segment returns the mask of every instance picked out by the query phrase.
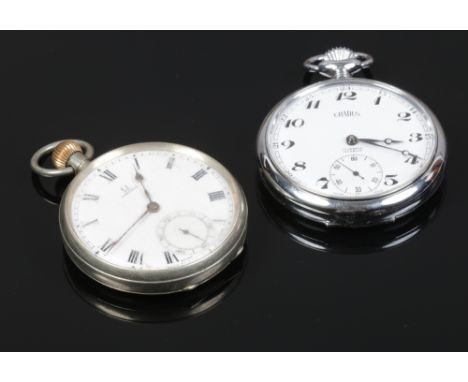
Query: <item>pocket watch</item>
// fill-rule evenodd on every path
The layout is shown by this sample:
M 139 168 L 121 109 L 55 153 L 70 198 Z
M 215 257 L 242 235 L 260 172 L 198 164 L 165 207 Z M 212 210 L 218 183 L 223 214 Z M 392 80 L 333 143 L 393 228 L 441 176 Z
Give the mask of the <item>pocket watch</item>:
M 67 175 L 75 175 L 66 190 L 60 204 L 59 221 L 65 248 L 68 255 L 79 269 L 96 281 L 116 290 L 140 294 L 164 294 L 192 289 L 210 279 L 221 271 L 242 252 L 246 234 L 247 216 L 247 203 L 240 185 L 224 166 L 209 156 L 197 150 L 177 144 L 157 142 L 134 144 L 115 149 L 91 161 L 94 150 L 89 143 L 79 140 L 67 140 L 52 143 L 41 148 L 30 158 L 33 172 L 48 177 Z M 42 163 L 49 153 L 55 169 L 43 167 Z
M 369 79 L 351 77 L 355 73 L 370 66 L 373 61 L 371 55 L 352 51 L 346 48 L 334 48 L 321 55 L 314 56 L 305 61 L 304 66 L 310 73 L 319 73 L 329 79 L 305 87 L 286 97 L 273 108 L 264 121 L 258 134 L 257 149 L 261 175 L 269 189 L 289 209 L 305 218 L 331 226 L 359 227 L 394 221 L 411 212 L 423 203 L 435 192 L 442 180 L 446 162 L 446 142 L 441 125 L 428 107 L 412 95 L 392 85 Z

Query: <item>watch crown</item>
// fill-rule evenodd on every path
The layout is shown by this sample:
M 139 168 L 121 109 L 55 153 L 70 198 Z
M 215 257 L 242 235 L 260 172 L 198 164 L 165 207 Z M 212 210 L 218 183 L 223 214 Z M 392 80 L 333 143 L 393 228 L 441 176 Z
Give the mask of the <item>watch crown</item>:
M 51 158 L 53 165 L 58 169 L 62 169 L 66 167 L 69 159 L 73 154 L 78 152 L 81 153 L 83 152 L 82 147 L 76 142 L 72 140 L 66 140 L 57 145 L 52 153 Z
M 343 47 L 338 47 L 328 50 L 324 55 L 324 59 L 327 61 L 343 61 L 355 58 L 356 54 L 351 50 L 347 48 Z

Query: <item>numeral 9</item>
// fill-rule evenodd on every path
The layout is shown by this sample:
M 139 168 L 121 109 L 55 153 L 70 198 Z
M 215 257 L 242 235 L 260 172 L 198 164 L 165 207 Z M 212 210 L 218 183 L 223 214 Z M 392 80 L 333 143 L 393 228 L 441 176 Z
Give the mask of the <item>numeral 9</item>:
M 291 140 L 287 140 L 282 142 L 281 141 L 281 146 L 282 146 L 286 149 L 288 149 L 295 145 L 295 142 Z

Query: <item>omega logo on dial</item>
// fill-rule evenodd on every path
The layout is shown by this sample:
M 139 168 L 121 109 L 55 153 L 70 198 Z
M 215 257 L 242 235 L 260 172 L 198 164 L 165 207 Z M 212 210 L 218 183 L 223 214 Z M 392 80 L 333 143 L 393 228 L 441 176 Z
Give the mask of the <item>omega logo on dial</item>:
M 76 175 L 67 188 L 60 206 L 60 225 L 67 253 L 71 259 L 82 271 L 95 280 L 113 289 L 140 294 L 163 294 L 192 289 L 214 277 L 226 267 L 242 252 L 246 234 L 247 216 L 247 203 L 241 187 L 227 169 L 214 159 L 199 151 L 182 145 L 160 142 L 141 143 L 117 148 L 91 161 L 93 149 L 89 143 L 79 140 L 54 142 L 41 148 L 32 156 L 31 163 L 34 171 L 44 176 Z M 55 169 L 43 168 L 40 159 L 52 152 Z
M 234 210 L 231 191 L 224 178 L 216 171 L 201 161 L 186 155 L 173 153 L 168 151 L 142 151 L 116 158 L 97 168 L 87 176 L 75 193 L 73 200 L 72 219 L 75 231 L 81 239 L 95 255 L 104 261 L 123 267 L 155 269 L 196 261 L 208 255 L 224 240 L 234 219 Z M 181 210 L 189 211 L 184 213 L 177 212 Z

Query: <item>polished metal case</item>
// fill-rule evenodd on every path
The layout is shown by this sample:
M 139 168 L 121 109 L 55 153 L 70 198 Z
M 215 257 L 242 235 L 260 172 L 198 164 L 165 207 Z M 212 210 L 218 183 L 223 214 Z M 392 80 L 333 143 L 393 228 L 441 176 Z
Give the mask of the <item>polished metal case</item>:
M 66 191 L 60 206 L 59 217 L 60 226 L 67 254 L 79 269 L 96 281 L 111 288 L 126 292 L 140 294 L 167 294 L 192 289 L 203 283 L 217 274 L 228 265 L 242 252 L 246 234 L 247 220 L 247 204 L 245 196 L 239 184 L 226 168 L 213 158 L 197 150 L 177 144 L 160 142 L 151 142 L 130 145 L 115 149 L 87 163 L 71 182 Z M 235 218 L 233 227 L 229 235 L 222 245 L 211 255 L 197 262 L 176 268 L 164 270 L 134 270 L 121 268 L 101 260 L 95 256 L 83 245 L 73 229 L 71 215 L 73 197 L 80 183 L 95 169 L 106 162 L 114 158 L 131 153 L 152 150 L 176 152 L 197 158 L 220 173 L 226 180 L 232 192 Z
M 262 124 L 257 138 L 257 151 L 261 176 L 272 193 L 281 203 L 294 212 L 306 218 L 331 226 L 359 227 L 391 222 L 409 213 L 423 203 L 436 191 L 442 180 L 446 163 L 446 141 L 442 127 L 435 116 L 428 107 L 415 97 L 400 89 L 385 83 L 368 79 L 345 77 L 347 78 L 332 79 L 319 82 L 301 89 L 286 97 L 273 108 Z M 364 199 L 353 199 L 325 197 L 304 189 L 279 168 L 274 162 L 270 154 L 267 140 L 269 127 L 275 124 L 281 110 L 304 94 L 315 91 L 327 86 L 345 84 L 374 85 L 395 93 L 418 106 L 426 117 L 427 123 L 432 125 L 436 133 L 435 152 L 423 173 L 409 185 L 392 193 L 377 197 L 371 197 Z

